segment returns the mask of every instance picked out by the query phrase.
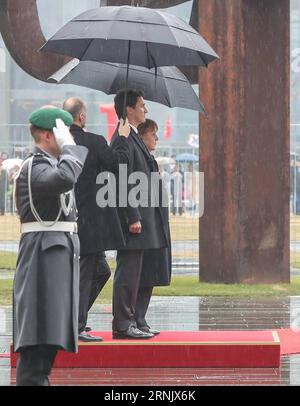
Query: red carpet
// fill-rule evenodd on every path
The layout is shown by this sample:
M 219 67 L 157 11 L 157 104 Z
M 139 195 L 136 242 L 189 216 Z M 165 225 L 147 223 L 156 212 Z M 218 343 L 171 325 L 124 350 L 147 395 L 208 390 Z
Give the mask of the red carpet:
M 281 345 L 281 355 L 286 355 L 299 354 L 300 352 L 300 330 L 284 329 L 278 329 L 277 332 L 279 336 Z
M 268 331 L 220 331 L 198 332 L 171 332 L 163 332 L 158 336 L 149 340 L 112 340 L 111 332 L 92 333 L 104 337 L 104 342 L 91 344 L 80 343 L 79 354 L 71 354 L 60 351 L 55 364 L 55 368 L 168 368 L 215 368 L 278 368 L 280 364 L 280 343 L 276 332 Z M 16 367 L 16 354 L 11 355 L 11 365 Z

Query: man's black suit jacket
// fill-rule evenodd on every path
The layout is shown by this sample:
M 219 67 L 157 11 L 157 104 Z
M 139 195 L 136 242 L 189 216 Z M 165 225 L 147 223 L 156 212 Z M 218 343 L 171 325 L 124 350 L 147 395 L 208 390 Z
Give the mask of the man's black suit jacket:
M 126 244 L 125 250 L 140 250 L 155 249 L 169 246 L 169 231 L 164 222 L 162 210 L 160 207 L 151 207 L 148 203 L 148 207 L 132 207 L 128 204 L 125 208 L 119 206 L 119 214 L 124 237 Z M 158 173 L 158 168 L 153 159 L 146 146 L 139 135 L 132 129 L 128 139 L 129 153 L 128 176 L 135 172 L 139 172 L 146 175 L 148 185 L 151 186 L 151 173 Z M 123 149 L 120 138 L 116 132 L 110 145 L 115 152 Z M 133 234 L 129 232 L 129 225 L 139 221 L 142 223 L 142 234 Z M 151 190 L 149 190 L 149 204 L 151 199 Z M 130 193 L 130 187 L 128 187 L 128 193 Z
M 96 196 L 100 186 L 96 184 L 96 180 L 99 173 L 105 171 L 116 173 L 119 169 L 119 164 L 128 164 L 129 154 L 128 140 L 123 137 L 118 136 L 118 140 L 120 147 L 118 151 L 113 151 L 108 145 L 106 139 L 102 136 L 85 131 L 77 125 L 72 125 L 70 131 L 77 145 L 82 145 L 88 148 L 88 155 L 82 172 L 75 187 L 76 201 L 78 212 L 78 231 L 81 247 L 81 254 L 82 256 L 96 253 L 100 251 L 113 250 L 124 247 L 125 243 L 118 213 L 116 208 L 101 208 L 97 205 Z

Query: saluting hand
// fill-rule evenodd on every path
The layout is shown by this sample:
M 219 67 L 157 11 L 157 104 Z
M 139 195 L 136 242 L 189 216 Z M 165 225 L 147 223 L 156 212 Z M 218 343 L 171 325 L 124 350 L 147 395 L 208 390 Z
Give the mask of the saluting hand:
M 127 117 L 125 123 L 123 118 L 120 119 L 119 131 L 119 135 L 124 137 L 127 138 L 129 137 L 131 130 Z
M 53 128 L 53 132 L 55 136 L 56 141 L 61 150 L 65 145 L 76 145 L 76 144 L 68 128 L 61 119 L 57 119 L 56 122 L 56 127 Z

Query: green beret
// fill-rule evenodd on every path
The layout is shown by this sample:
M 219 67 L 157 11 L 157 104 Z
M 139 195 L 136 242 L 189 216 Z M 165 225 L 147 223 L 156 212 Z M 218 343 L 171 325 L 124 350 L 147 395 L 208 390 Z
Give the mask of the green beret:
M 33 112 L 30 117 L 29 120 L 30 123 L 35 126 L 42 129 L 51 130 L 56 126 L 56 120 L 61 119 L 64 123 L 68 127 L 73 124 L 73 119 L 72 115 L 64 110 L 57 108 L 42 108 Z

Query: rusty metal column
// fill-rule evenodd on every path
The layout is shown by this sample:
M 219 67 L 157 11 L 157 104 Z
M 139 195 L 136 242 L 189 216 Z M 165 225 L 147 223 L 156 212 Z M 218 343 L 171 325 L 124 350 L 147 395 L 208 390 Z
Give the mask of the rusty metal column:
M 290 0 L 199 0 L 199 16 L 200 32 L 220 56 L 220 61 L 211 65 L 207 71 L 201 70 L 200 79 L 201 97 L 209 113 L 208 119 L 201 119 L 201 169 L 205 174 L 205 211 L 200 223 L 200 277 L 202 281 L 222 283 L 267 283 L 290 282 L 289 257 L 289 190 L 290 112 L 289 108 L 290 78 Z

